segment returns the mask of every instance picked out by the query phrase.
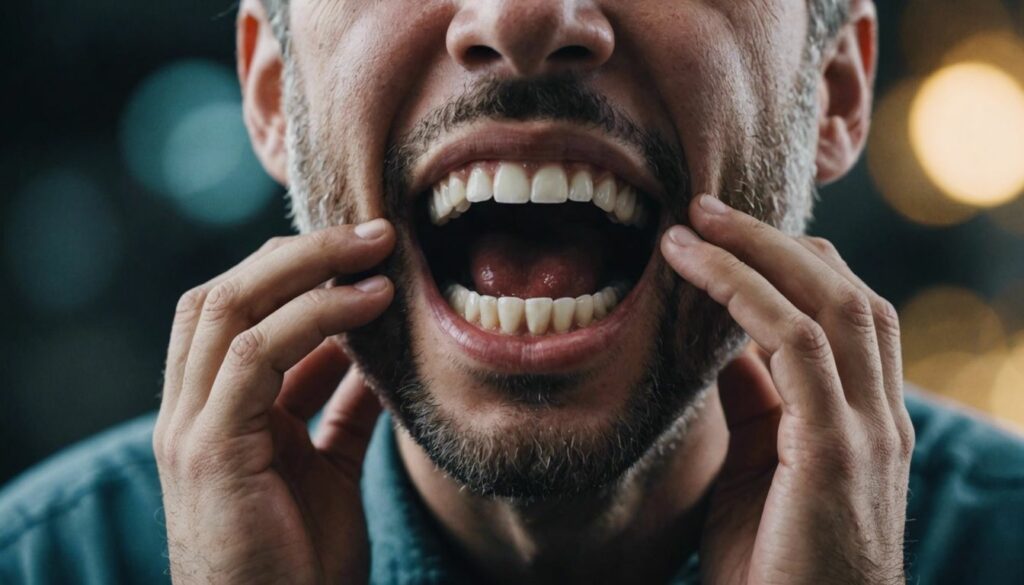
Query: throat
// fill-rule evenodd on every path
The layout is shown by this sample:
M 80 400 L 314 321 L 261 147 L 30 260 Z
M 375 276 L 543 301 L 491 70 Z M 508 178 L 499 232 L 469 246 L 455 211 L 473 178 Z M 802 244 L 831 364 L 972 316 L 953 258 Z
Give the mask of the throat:
M 500 583 L 610 583 L 667 582 L 682 569 L 699 545 L 709 488 L 724 457 L 728 438 L 723 419 L 712 424 L 689 429 L 686 439 L 669 448 L 660 462 L 641 467 L 607 492 L 570 500 L 536 502 L 524 505 L 506 499 L 481 497 L 462 488 L 455 480 L 441 472 L 407 433 L 397 433 L 400 453 L 413 484 L 431 514 L 482 581 Z M 711 419 L 720 417 L 720 408 L 712 408 Z

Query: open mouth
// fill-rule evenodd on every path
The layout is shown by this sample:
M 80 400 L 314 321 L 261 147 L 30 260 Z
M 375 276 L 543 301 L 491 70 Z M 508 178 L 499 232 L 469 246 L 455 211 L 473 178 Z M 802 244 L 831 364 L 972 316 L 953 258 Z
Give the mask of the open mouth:
M 655 202 L 630 183 L 599 166 L 578 162 L 546 162 L 507 160 L 477 160 L 452 170 L 418 199 L 416 233 L 430 274 L 460 326 L 508 337 L 549 339 L 599 327 L 602 321 L 611 320 L 644 277 L 657 241 L 659 209 Z

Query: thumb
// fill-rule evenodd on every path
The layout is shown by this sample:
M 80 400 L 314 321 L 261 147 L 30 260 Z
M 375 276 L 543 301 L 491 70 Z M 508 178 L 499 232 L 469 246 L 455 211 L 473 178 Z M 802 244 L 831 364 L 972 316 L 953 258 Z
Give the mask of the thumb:
M 735 481 L 760 475 L 777 464 L 777 434 L 782 402 L 776 389 L 767 365 L 767 355 L 752 341 L 745 351 L 723 369 L 718 378 L 718 386 L 720 399 L 730 434 L 729 450 L 719 481 Z
M 280 406 L 302 420 L 308 420 L 321 409 L 335 391 L 350 365 L 350 360 L 339 345 L 332 339 L 327 339 L 316 349 L 285 373 L 280 392 L 276 402 Z
M 726 366 L 719 375 L 718 390 L 730 435 L 728 452 L 715 484 L 701 542 L 701 566 L 703 582 L 746 582 L 750 571 L 751 553 L 754 549 L 765 503 L 777 465 L 777 442 L 778 424 L 781 413 L 781 400 L 772 381 L 763 352 L 752 342 L 742 354 Z
M 369 388 L 357 366 L 352 366 L 324 408 L 322 418 L 315 433 L 313 445 L 333 463 L 344 471 L 350 473 L 352 478 L 357 478 L 361 472 L 363 460 L 375 427 L 376 421 L 382 410 L 379 400 Z
M 781 407 L 781 398 L 775 388 L 768 366 L 768 356 L 755 342 L 750 342 L 743 352 L 723 369 L 719 375 L 718 381 L 719 393 L 728 426 L 731 430 Z

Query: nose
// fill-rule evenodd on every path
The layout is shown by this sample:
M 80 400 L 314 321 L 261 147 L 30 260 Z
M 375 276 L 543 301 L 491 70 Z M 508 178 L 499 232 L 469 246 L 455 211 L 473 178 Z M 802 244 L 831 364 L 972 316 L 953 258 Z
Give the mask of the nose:
M 578 72 L 599 67 L 609 59 L 614 49 L 614 36 L 611 24 L 598 7 L 588 0 L 466 0 L 452 19 L 446 39 L 448 53 L 464 68 L 476 72 L 482 71 L 520 76 L 532 76 L 573 71 Z

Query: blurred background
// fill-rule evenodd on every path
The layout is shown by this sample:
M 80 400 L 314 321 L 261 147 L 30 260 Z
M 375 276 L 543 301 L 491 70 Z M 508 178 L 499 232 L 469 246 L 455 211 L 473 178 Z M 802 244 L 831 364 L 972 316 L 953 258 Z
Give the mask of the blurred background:
M 232 266 L 266 239 L 290 231 L 283 192 L 262 171 L 251 152 L 243 125 L 233 66 L 234 6 L 201 0 L 95 1 L 7 2 L 0 40 L 8 107 L 0 144 L 0 174 L 7 189 L 0 203 L 0 332 L 0 483 L 58 449 L 113 424 L 156 408 L 165 348 L 175 304 L 181 293 Z M 908 380 L 992 417 L 1003 425 L 1024 431 L 1024 14 L 1021 0 L 880 0 L 881 49 L 875 122 L 867 156 L 848 178 L 823 190 L 813 233 L 832 239 L 857 274 L 901 309 L 906 371 Z

